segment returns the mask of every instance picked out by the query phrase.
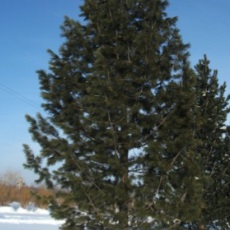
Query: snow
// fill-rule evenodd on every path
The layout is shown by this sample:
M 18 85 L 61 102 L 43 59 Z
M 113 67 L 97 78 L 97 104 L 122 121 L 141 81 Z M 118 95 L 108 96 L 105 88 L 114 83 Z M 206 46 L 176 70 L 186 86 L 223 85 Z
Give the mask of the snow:
M 15 230 L 15 228 L 18 230 L 43 230 L 47 229 L 52 230 L 58 230 L 61 225 L 62 225 L 64 221 L 58 221 L 53 219 L 50 215 L 48 210 L 40 209 L 39 208 L 34 211 L 29 211 L 20 207 L 16 210 L 12 207 L 2 207 L 4 206 L 0 207 L 0 229 L 9 230 Z

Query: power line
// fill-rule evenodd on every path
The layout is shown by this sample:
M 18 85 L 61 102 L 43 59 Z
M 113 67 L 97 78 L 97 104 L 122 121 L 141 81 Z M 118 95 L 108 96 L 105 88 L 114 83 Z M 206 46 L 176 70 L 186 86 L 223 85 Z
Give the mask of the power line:
M 1 83 L 0 84 L 0 89 L 5 92 L 16 98 L 21 101 L 37 109 L 40 109 L 39 105 L 35 103 L 33 103 L 35 102 L 17 92 L 15 90 L 11 89 L 10 88 L 6 86 Z

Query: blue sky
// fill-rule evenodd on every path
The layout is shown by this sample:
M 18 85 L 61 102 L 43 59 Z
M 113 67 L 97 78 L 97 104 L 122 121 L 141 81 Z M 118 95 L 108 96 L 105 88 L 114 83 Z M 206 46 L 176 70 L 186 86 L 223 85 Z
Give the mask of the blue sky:
M 25 161 L 24 154 L 22 150 L 22 143 L 28 143 L 35 151 L 39 148 L 31 139 L 28 129 L 28 125 L 24 119 L 25 114 L 29 114 L 33 116 L 38 112 L 43 111 L 40 107 L 41 101 L 36 70 L 41 69 L 47 69 L 49 58 L 46 50 L 50 49 L 56 52 L 62 43 L 62 39 L 60 36 L 60 26 L 63 21 L 64 15 L 77 19 L 80 12 L 78 6 L 83 2 L 80 0 L 12 0 L 1 0 L 0 15 L 0 27 L 1 31 L 0 44 L 1 63 L 0 80 L 0 147 L 0 174 L 8 170 L 19 172 L 25 179 L 28 183 L 32 183 L 34 177 L 32 173 L 27 170 L 24 170 L 22 165 Z M 211 68 L 218 70 L 220 82 L 226 81 L 228 86 L 226 91 L 230 94 L 230 82 L 229 78 L 230 70 L 230 15 L 229 17 L 230 4 L 230 0 L 171 0 L 170 5 L 167 11 L 170 16 L 178 16 L 179 19 L 177 24 L 185 43 L 191 43 L 190 51 L 191 55 L 190 61 L 194 66 L 205 53 L 211 61 Z

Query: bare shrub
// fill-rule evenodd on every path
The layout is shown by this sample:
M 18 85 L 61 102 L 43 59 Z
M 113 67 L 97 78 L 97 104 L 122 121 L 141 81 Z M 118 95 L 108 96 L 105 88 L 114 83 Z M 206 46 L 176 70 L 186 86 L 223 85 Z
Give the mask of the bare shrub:
M 26 207 L 26 206 L 31 203 L 35 203 L 38 207 L 44 208 L 48 208 L 48 204 L 43 200 L 42 200 L 38 197 L 43 196 L 47 196 L 47 197 L 55 195 L 54 194 L 53 190 L 49 190 L 44 186 L 27 186 L 24 182 L 23 178 L 22 177 L 19 173 L 10 171 L 7 171 L 7 172 L 1 175 L 0 176 L 0 205 L 7 205 L 13 202 L 17 202 L 21 204 L 22 207 Z

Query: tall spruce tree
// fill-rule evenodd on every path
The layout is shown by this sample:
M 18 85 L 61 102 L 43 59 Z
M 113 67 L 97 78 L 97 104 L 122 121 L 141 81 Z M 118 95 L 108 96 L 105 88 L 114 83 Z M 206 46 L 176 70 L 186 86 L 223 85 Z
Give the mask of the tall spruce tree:
M 53 217 L 66 219 L 63 229 L 116 229 L 124 229 L 133 228 L 150 229 L 153 225 L 178 228 L 180 222 L 197 220 L 202 206 L 197 203 L 202 195 L 202 185 L 200 181 L 200 160 L 195 151 L 197 140 L 195 133 L 198 117 L 194 99 L 195 91 L 193 77 L 188 61 L 188 45 L 183 43 L 176 25 L 176 18 L 168 17 L 165 10 L 169 2 L 165 0 L 86 0 L 81 8 L 82 16 L 85 20 L 83 24 L 66 17 L 61 32 L 66 41 L 60 48 L 59 54 L 49 51 L 51 56 L 49 72 L 38 71 L 42 96 L 44 100 L 43 107 L 48 114 L 46 118 L 39 114 L 34 118 L 26 116 L 30 126 L 30 132 L 33 138 L 41 147 L 39 154 L 33 153 L 29 146 L 23 145 L 27 160 L 25 167 L 33 170 L 39 177 L 37 182 L 45 182 L 48 187 L 52 188 L 58 185 L 59 189 L 55 198 L 47 197 Z
M 195 67 L 197 78 L 197 106 L 200 108 L 201 122 L 200 128 L 197 133 L 197 136 L 202 142 L 198 149 L 198 150 L 202 157 L 203 171 L 205 179 L 204 183 L 205 187 L 204 197 L 205 203 L 202 214 L 204 223 L 211 225 L 217 221 L 218 221 L 217 225 L 221 225 L 225 229 L 230 227 L 226 224 L 229 222 L 229 207 L 230 203 L 229 192 L 229 177 L 230 175 L 229 162 L 230 164 L 229 151 L 230 144 L 229 139 L 229 133 L 230 127 L 226 124 L 227 120 L 227 116 L 230 110 L 229 105 L 230 95 L 225 95 L 226 84 L 220 85 L 218 82 L 217 71 L 212 71 L 209 66 L 209 61 L 205 55 L 204 57 Z

